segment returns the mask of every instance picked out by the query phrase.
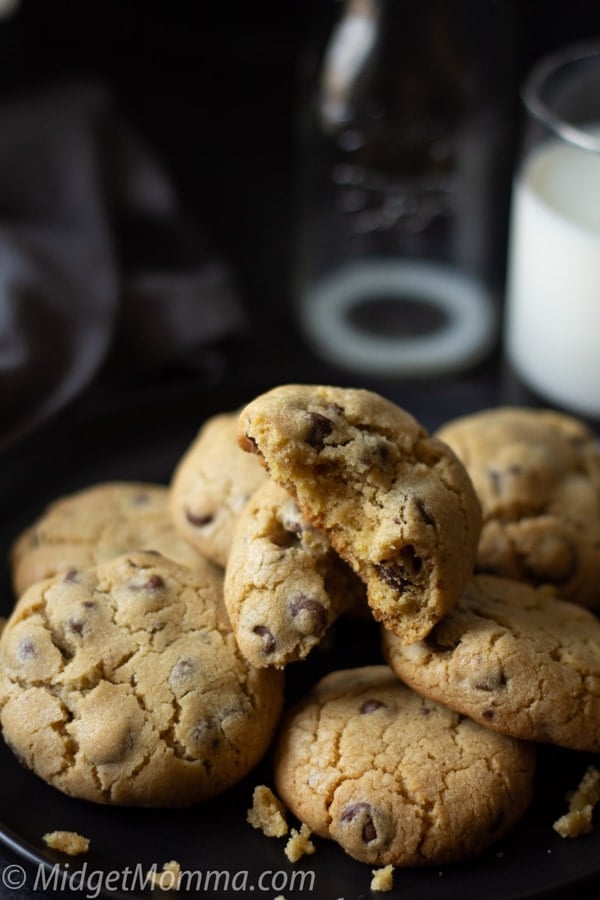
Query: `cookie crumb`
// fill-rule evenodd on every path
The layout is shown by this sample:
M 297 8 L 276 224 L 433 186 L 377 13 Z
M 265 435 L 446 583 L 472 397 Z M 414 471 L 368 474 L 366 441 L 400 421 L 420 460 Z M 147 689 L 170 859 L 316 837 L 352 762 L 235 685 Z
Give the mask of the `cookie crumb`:
M 266 837 L 284 837 L 289 830 L 285 815 L 285 807 L 268 786 L 264 785 L 259 785 L 254 788 L 253 797 L 253 804 L 247 813 L 247 820 L 254 828 L 262 831 Z
M 52 849 L 58 850 L 68 855 L 73 856 L 87 853 L 89 848 L 90 840 L 76 832 L 56 830 L 43 835 L 43 839 L 46 845 Z
M 372 870 L 372 875 L 373 875 L 370 886 L 370 890 L 376 892 L 387 892 L 393 890 L 393 879 L 394 867 L 390 864 L 381 868 Z
M 311 832 L 307 825 L 303 823 L 299 831 L 292 827 L 290 835 L 285 847 L 285 854 L 289 861 L 293 863 L 297 862 L 303 855 L 311 855 L 315 852 L 316 848 L 313 842 L 309 839 Z
M 163 864 L 162 871 L 157 872 L 155 868 L 146 873 L 146 882 L 151 889 L 158 888 L 165 891 L 178 890 L 181 872 L 181 866 L 177 861 L 173 860 Z
M 589 766 L 575 791 L 567 795 L 569 806 L 569 811 L 555 821 L 553 825 L 554 830 L 563 838 L 575 838 L 591 832 L 593 828 L 592 818 L 594 808 L 600 799 L 600 772 L 595 766 Z

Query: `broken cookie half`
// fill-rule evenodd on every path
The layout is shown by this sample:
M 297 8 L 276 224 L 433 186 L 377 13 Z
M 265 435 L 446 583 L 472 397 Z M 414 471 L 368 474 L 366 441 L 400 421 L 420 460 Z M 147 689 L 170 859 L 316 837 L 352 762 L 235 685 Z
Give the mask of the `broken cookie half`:
M 335 549 L 366 584 L 368 601 L 375 617 L 407 644 L 422 639 L 457 601 L 473 571 L 481 525 L 481 508 L 467 472 L 452 451 L 442 442 L 431 437 L 412 416 L 387 399 L 367 390 L 307 385 L 282 385 L 256 398 L 242 410 L 238 424 L 238 442 L 243 449 L 259 454 L 272 478 L 294 497 L 303 516 L 327 536 Z
M 354 607 L 366 606 L 364 584 L 334 550 L 326 537 L 302 517 L 294 501 L 282 487 L 269 478 L 256 492 L 240 515 L 236 524 L 225 574 L 224 595 L 230 619 L 240 650 L 249 662 L 256 667 L 275 666 L 282 668 L 290 663 L 304 658 L 322 639 L 331 625 L 341 613 Z

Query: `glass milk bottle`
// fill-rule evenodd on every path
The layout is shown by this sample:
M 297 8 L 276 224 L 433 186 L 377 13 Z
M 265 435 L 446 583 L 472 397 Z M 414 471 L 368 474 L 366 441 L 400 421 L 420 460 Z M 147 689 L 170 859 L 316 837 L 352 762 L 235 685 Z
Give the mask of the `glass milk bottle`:
M 301 173 L 294 287 L 301 330 L 314 351 L 329 361 L 353 371 L 383 376 L 426 376 L 461 369 L 480 361 L 490 350 L 496 340 L 510 169 L 513 84 L 510 16 L 503 3 L 477 0 L 420 0 L 419 5 L 396 0 L 347 0 L 330 5 L 337 14 L 315 61 L 304 111 L 300 158 Z
M 541 60 L 532 71 L 523 89 L 524 108 L 523 155 L 516 173 L 512 204 L 507 287 L 505 338 L 506 354 L 513 370 L 538 399 L 592 419 L 600 419 L 600 41 L 566 47 Z

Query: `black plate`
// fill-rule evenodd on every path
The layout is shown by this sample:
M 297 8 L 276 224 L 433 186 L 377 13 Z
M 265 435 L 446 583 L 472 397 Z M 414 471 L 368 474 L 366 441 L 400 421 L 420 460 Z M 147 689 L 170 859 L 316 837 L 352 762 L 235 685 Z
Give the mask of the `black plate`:
M 172 859 L 178 860 L 184 873 L 182 887 L 213 898 L 251 896 L 357 900 L 370 897 L 371 868 L 350 859 L 334 843 L 316 839 L 317 852 L 292 867 L 283 854 L 283 840 L 267 839 L 245 822 L 254 784 L 271 781 L 268 756 L 246 780 L 219 798 L 187 810 L 162 811 L 101 807 L 64 796 L 21 767 L 8 749 L 0 744 L 0 840 L 27 863 L 44 863 L 35 896 L 39 896 L 45 878 L 46 890 L 81 889 L 82 878 L 88 878 L 89 893 L 132 898 L 145 892 L 139 888 L 139 874 Z M 118 478 L 167 482 L 175 463 L 193 437 L 202 420 L 217 411 L 233 408 L 251 397 L 251 390 L 196 390 L 144 399 L 89 421 L 80 416 L 77 421 L 52 428 L 17 451 L 5 455 L 0 470 L 0 545 L 4 558 L 15 535 L 55 497 L 97 481 Z M 396 870 L 394 891 L 380 896 L 418 900 L 507 900 L 565 894 L 590 897 L 600 878 L 600 834 L 596 833 L 574 840 L 563 840 L 552 830 L 553 821 L 566 810 L 564 793 L 577 785 L 587 765 L 598 760 L 586 754 L 540 747 L 535 801 L 525 819 L 497 846 L 468 863 L 437 868 Z M 317 649 L 306 662 L 288 669 L 288 698 L 293 700 L 321 675 L 334 668 L 380 660 L 376 632 L 348 621 L 338 624 L 326 649 Z M 92 839 L 89 855 L 68 860 L 45 849 L 41 835 L 56 828 L 76 830 Z M 8 614 L 13 603 L 6 562 L 2 569 L 2 614 Z M 436 426 L 429 410 L 427 426 Z

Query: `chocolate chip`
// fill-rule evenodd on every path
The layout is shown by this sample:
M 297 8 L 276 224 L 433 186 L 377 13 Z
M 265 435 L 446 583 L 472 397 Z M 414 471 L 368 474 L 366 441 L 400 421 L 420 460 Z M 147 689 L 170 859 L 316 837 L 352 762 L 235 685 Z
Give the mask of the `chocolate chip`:
M 489 720 L 493 719 L 495 715 L 494 711 L 493 710 L 488 708 L 489 709 L 485 709 L 482 713 L 483 717 Z
M 361 455 L 361 461 L 364 465 L 369 467 L 373 465 L 383 470 L 387 469 L 389 467 L 391 456 L 389 448 L 387 444 L 383 442 L 378 442 L 375 447 L 368 450 Z
M 79 581 L 79 576 L 80 574 L 78 570 L 74 568 L 70 568 L 63 576 L 63 583 L 75 583 Z
M 362 837 L 364 842 L 368 843 L 377 839 L 378 835 L 377 831 L 374 824 L 372 820 L 367 820 L 363 826 Z
M 81 636 L 84 630 L 84 623 L 80 621 L 76 620 L 70 620 L 68 624 L 69 624 L 69 628 L 72 632 L 77 634 Z
M 301 536 L 307 524 L 302 517 L 298 508 L 294 501 L 286 504 L 281 508 L 280 519 L 282 527 L 288 532 Z
M 360 817 L 362 821 L 361 837 L 364 843 L 370 843 L 376 840 L 378 835 L 372 816 L 372 808 L 368 803 L 362 802 L 358 802 L 347 807 L 342 814 L 340 821 L 349 823 L 353 822 L 355 818 Z
M 181 691 L 186 688 L 190 680 L 194 678 L 197 668 L 195 660 L 188 658 L 180 658 L 173 666 L 170 671 L 168 678 L 169 683 L 174 691 Z
M 420 517 L 424 523 L 433 527 L 434 528 L 436 527 L 436 523 L 433 517 L 427 509 L 423 501 L 419 498 L 415 498 L 414 503 L 417 511 Z
M 263 625 L 258 625 L 253 628 L 253 632 L 262 638 L 263 648 L 263 652 L 268 655 L 274 652 L 276 648 L 276 642 L 272 633 L 268 627 Z
M 308 413 L 309 423 L 309 430 L 305 438 L 306 443 L 317 450 L 322 450 L 326 439 L 331 433 L 333 429 L 333 424 L 330 419 L 317 413 L 312 412 Z
M 191 740 L 197 752 L 202 753 L 210 752 L 215 753 L 219 748 L 221 744 L 221 736 L 217 725 L 212 718 L 207 718 L 197 722 L 190 733 Z
M 403 570 L 392 563 L 380 563 L 375 565 L 375 569 L 383 581 L 400 592 L 402 592 L 411 585 L 411 581 L 407 579 Z
M 360 708 L 360 714 L 367 714 L 373 712 L 378 709 L 385 706 L 385 704 L 375 699 L 371 699 L 364 701 Z
M 196 667 L 194 661 L 188 658 L 181 658 L 172 668 L 168 679 L 180 680 L 190 676 L 194 672 Z
M 82 602 L 82 606 L 86 609 L 90 610 L 96 608 L 96 603 L 90 600 L 86 600 Z
M 141 506 L 145 505 L 149 502 L 150 498 L 148 493 L 142 492 L 138 492 L 132 496 L 131 500 L 132 506 Z
M 164 580 L 159 574 L 154 574 L 149 577 L 147 581 L 141 584 L 130 583 L 130 588 L 135 591 L 139 591 L 144 590 L 152 593 L 164 588 L 165 584 Z
M 185 508 L 185 516 L 188 522 L 196 527 L 201 527 L 211 523 L 214 519 L 214 515 L 212 513 L 200 514 L 193 513 L 189 508 Z
M 32 640 L 24 637 L 19 642 L 17 649 L 17 656 L 23 661 L 35 658 L 37 655 L 37 650 L 36 646 Z
M 301 616 L 301 618 L 297 625 L 302 633 L 320 636 L 327 626 L 327 612 L 322 604 L 318 601 L 310 597 L 303 594 L 299 594 L 290 599 L 288 606 L 289 606 L 290 615 L 295 619 Z
M 483 674 L 483 676 L 478 676 L 477 680 L 473 684 L 476 689 L 486 692 L 491 692 L 505 685 L 506 685 L 506 677 L 502 671 L 493 671 Z
M 225 729 L 228 727 L 229 723 L 234 722 L 237 720 L 249 718 L 253 712 L 253 708 L 250 702 L 248 701 L 244 704 L 244 700 L 240 703 L 224 707 L 220 710 L 219 715 Z
M 382 580 L 400 592 L 401 592 L 413 586 L 415 577 L 418 575 L 422 567 L 422 560 L 416 553 L 412 544 L 407 544 L 399 551 L 394 560 L 385 561 L 375 565 L 375 568 Z

